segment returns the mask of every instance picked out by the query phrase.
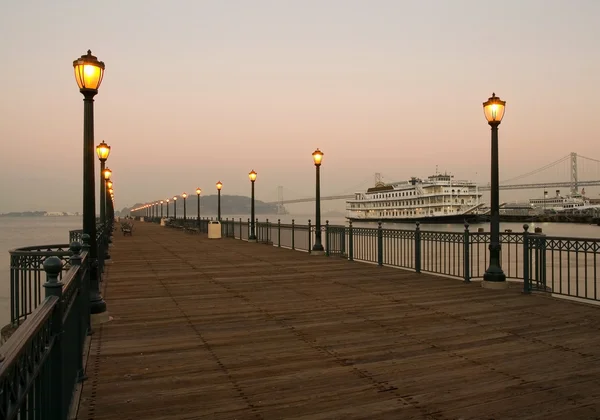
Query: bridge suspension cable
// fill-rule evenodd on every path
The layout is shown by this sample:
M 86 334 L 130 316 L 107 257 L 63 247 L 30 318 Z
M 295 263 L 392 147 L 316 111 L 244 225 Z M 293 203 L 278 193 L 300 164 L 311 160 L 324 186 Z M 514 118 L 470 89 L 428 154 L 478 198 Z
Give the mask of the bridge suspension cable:
M 501 181 L 501 183 L 507 183 L 520 179 L 530 176 L 534 175 L 566 161 L 570 159 L 570 155 L 568 155 L 561 158 L 542 167 L 521 175 Z

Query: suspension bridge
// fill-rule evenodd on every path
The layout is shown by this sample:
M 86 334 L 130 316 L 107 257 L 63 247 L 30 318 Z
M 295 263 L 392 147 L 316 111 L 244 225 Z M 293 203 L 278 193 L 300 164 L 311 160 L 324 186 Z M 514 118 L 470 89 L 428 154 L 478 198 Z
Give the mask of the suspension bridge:
M 600 186 L 600 160 L 586 157 L 573 152 L 541 167 L 521 175 L 501 181 L 500 190 L 518 190 L 535 189 L 558 188 L 569 188 L 572 193 L 579 192 L 579 187 Z M 569 180 L 560 180 L 549 182 L 526 183 L 522 182 L 525 178 L 531 178 L 537 175 L 547 175 L 550 171 L 567 166 L 567 174 L 561 174 Z M 310 197 L 291 199 L 283 199 L 283 186 L 278 186 L 278 201 L 269 203 L 277 205 L 279 211 L 285 213 L 285 204 L 294 204 L 312 202 L 316 199 L 314 196 Z M 594 180 L 583 180 L 580 176 L 580 167 L 584 167 L 586 163 L 591 163 L 596 170 L 596 175 Z M 329 195 L 320 197 L 322 201 L 343 200 L 354 198 L 354 194 L 341 194 Z M 487 184 L 478 186 L 480 191 L 490 191 L 490 185 Z

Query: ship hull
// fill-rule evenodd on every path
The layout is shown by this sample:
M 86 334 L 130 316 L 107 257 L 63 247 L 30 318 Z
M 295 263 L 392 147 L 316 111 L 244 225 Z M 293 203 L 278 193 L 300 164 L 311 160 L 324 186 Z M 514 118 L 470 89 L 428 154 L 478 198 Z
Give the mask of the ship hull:
M 468 214 L 459 214 L 455 215 L 431 216 L 430 217 L 414 218 L 389 217 L 381 218 L 362 218 L 346 217 L 346 219 L 355 222 L 374 222 L 403 223 L 405 224 L 418 222 L 422 224 L 442 224 L 446 223 L 459 224 L 463 224 L 466 222 L 470 224 L 482 222 L 486 220 L 486 216 L 482 215 Z

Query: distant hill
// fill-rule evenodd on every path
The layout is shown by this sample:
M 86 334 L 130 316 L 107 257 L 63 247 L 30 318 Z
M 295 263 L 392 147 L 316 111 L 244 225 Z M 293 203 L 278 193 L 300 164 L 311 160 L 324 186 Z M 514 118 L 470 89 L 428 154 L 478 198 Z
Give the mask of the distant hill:
M 0 214 L 0 217 L 38 217 L 45 216 L 46 212 L 47 211 L 27 211 L 25 212 L 11 212 L 3 214 Z
M 251 209 L 251 201 L 250 197 L 233 195 L 221 195 L 221 211 L 222 217 L 227 217 L 227 215 L 233 215 L 250 214 Z M 216 216 L 218 204 L 217 206 L 218 195 L 211 195 L 209 196 L 201 196 L 201 216 Z M 256 214 L 277 214 L 277 206 L 273 204 L 269 204 L 259 200 L 255 200 L 255 210 Z M 193 217 L 197 214 L 197 195 L 187 197 L 186 210 L 188 216 Z M 137 203 L 130 207 L 124 208 L 116 215 L 123 216 L 128 215 L 131 208 L 135 208 L 143 205 L 143 203 Z M 178 216 L 183 215 L 183 199 L 179 197 L 177 201 L 177 210 Z M 173 217 L 173 202 L 169 201 L 169 215 Z M 166 207 L 163 203 L 163 215 L 166 216 Z

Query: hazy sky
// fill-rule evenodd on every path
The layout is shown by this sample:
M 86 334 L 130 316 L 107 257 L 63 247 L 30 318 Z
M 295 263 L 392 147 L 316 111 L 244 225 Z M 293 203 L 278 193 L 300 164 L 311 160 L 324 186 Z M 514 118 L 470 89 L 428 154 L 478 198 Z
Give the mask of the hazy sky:
M 482 102 L 494 92 L 507 102 L 506 114 L 500 129 L 501 179 L 506 179 L 551 162 L 573 151 L 599 160 L 598 111 L 600 63 L 600 0 L 506 0 L 498 3 L 475 0 L 301 0 L 246 0 L 190 1 L 110 0 L 102 1 L 3 1 L 0 7 L 0 137 L 3 146 L 0 158 L 0 212 L 23 210 L 81 210 L 83 101 L 73 76 L 72 61 L 90 49 L 106 64 L 105 78 L 95 102 L 95 143 L 104 140 L 113 147 L 108 165 L 114 172 L 117 207 L 193 191 L 197 185 L 212 194 L 216 180 L 224 182 L 223 194 L 249 194 L 248 171 L 257 170 L 257 199 L 275 200 L 277 185 L 283 185 L 286 199 L 313 195 L 314 175 L 311 153 L 317 147 L 324 151 L 322 194 L 349 192 L 368 187 L 377 171 L 388 181 L 433 174 L 435 168 L 484 183 L 489 181 L 489 129 L 483 117 Z M 585 178 L 600 177 L 598 165 L 587 165 Z M 569 179 L 566 169 L 549 173 L 547 177 Z

